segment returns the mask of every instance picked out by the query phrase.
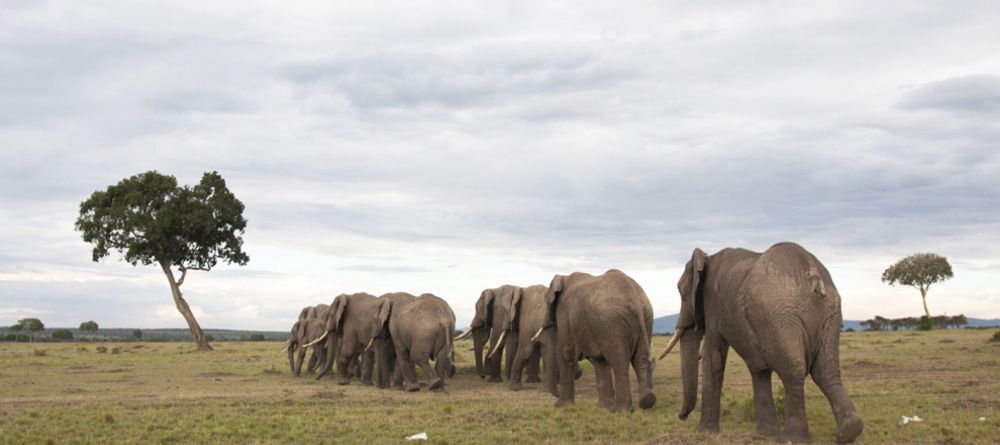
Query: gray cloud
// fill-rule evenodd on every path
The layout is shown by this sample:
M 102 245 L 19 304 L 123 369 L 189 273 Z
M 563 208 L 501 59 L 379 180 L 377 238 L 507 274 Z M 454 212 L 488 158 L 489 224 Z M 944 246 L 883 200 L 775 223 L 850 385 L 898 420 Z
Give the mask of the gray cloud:
M 1000 75 L 980 74 L 946 79 L 933 82 L 920 86 L 902 97 L 898 104 L 901 108 L 915 110 L 928 109 L 987 116 L 995 116 L 1000 114 Z

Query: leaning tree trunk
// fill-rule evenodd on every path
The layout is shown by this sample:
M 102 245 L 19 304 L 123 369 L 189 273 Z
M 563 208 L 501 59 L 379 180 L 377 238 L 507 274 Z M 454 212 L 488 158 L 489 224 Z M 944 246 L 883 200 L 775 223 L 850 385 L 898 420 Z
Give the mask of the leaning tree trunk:
M 920 289 L 923 305 L 923 307 L 925 311 L 925 315 L 929 318 L 930 318 L 930 316 L 928 308 L 926 302 L 926 294 L 928 289 L 926 288 L 921 287 Z
M 180 285 L 183 284 L 184 275 L 179 283 L 175 278 L 170 263 L 166 261 L 160 261 L 161 267 L 166 275 L 171 288 L 173 299 L 178 310 L 185 319 L 191 331 L 194 340 L 197 345 L 199 351 L 213 351 L 212 347 L 208 342 L 200 326 L 196 320 L 188 304 L 184 299 L 180 290 Z

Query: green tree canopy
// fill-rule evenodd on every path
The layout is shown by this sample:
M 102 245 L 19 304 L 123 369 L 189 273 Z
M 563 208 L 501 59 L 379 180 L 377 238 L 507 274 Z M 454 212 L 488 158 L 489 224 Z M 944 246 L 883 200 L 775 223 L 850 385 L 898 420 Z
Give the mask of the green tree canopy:
M 97 191 L 80 204 L 80 213 L 75 226 L 86 242 L 93 244 L 92 259 L 98 261 L 114 251 L 121 252 L 123 260 L 133 265 L 158 264 L 166 275 L 176 306 L 185 319 L 200 350 L 212 349 L 180 291 L 189 270 L 209 271 L 221 261 L 231 264 L 245 265 L 250 259 L 242 249 L 246 221 L 242 214 L 245 207 L 228 189 L 224 180 L 217 172 L 206 172 L 199 183 L 192 187 L 178 185 L 175 177 L 150 171 L 124 179 L 102 191 Z M 180 273 L 180 277 L 175 279 L 174 266 Z
M 94 321 L 90 321 L 82 322 L 78 328 L 82 331 L 91 332 L 96 332 L 99 328 L 98 324 Z
M 951 266 L 945 257 L 932 253 L 918 253 L 902 259 L 885 270 L 882 275 L 882 281 L 891 285 L 899 284 L 914 287 L 920 291 L 926 316 L 931 317 L 926 302 L 927 292 L 932 284 L 952 278 L 953 274 Z
M 44 324 L 37 318 L 25 318 L 18 321 L 15 325 L 11 327 L 11 330 L 18 331 L 24 330 L 30 332 L 32 342 L 34 333 L 45 329 Z

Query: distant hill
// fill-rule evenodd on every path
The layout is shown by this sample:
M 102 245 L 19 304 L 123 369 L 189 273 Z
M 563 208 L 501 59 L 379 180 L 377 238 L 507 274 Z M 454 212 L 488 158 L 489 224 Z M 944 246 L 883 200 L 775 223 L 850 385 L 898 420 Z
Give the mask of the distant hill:
M 678 314 L 673 314 L 653 319 L 653 332 L 657 334 L 673 333 L 678 319 Z M 968 323 L 967 327 L 975 328 L 1000 327 L 1000 319 L 989 319 L 967 318 Z M 861 320 L 843 320 L 844 330 L 852 328 L 856 331 L 860 331 L 864 330 L 860 323 Z

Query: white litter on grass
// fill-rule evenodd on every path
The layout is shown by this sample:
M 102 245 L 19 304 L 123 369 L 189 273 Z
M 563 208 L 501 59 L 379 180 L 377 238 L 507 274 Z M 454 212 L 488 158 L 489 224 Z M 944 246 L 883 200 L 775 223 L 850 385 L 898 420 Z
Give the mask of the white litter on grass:
M 924 420 L 918 416 L 913 416 L 911 417 L 903 415 L 905 416 L 901 416 L 901 420 L 899 421 L 899 425 L 905 425 L 911 422 L 923 422 Z
M 405 438 L 407 441 L 418 440 L 428 440 L 428 436 L 426 432 L 422 432 Z
M 978 419 L 980 422 L 984 422 L 986 419 L 986 417 L 981 417 Z

